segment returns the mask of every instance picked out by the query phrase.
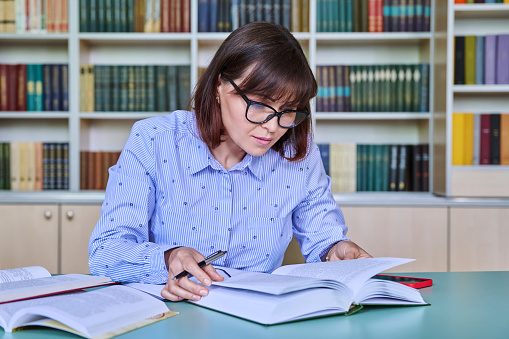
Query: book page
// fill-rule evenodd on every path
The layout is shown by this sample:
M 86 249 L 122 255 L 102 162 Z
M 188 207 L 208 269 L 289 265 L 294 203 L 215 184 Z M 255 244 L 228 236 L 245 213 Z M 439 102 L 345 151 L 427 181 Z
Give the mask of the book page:
M 0 270 L 0 283 L 5 283 L 10 282 L 27 280 L 37 278 L 48 277 L 52 275 L 44 268 L 39 266 L 28 267 L 16 268 L 12 269 Z
M 139 321 L 168 312 L 168 307 L 162 302 L 142 292 L 123 286 L 112 286 L 85 292 L 83 291 L 47 297 L 0 304 L 0 315 L 10 317 L 10 323 L 5 332 L 9 332 L 15 328 L 39 321 L 45 318 L 55 320 L 88 336 L 94 337 L 120 328 Z
M 0 303 L 28 298 L 67 291 L 112 283 L 111 279 L 107 277 L 78 274 L 68 274 L 64 275 L 52 276 L 47 277 L 1 283 L 0 286 Z
M 349 287 L 355 294 L 367 280 L 376 274 L 396 266 L 413 261 L 414 259 L 380 257 L 381 258 L 373 258 L 333 261 L 327 262 L 300 264 L 283 266 L 275 270 L 272 274 L 291 275 L 321 279 L 327 279 L 340 281 Z

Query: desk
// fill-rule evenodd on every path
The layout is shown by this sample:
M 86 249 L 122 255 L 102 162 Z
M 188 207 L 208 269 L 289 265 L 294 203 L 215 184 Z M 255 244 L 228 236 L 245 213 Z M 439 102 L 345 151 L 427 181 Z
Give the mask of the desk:
M 449 338 L 509 338 L 509 272 L 456 272 L 400 274 L 409 276 L 428 277 L 433 279 L 434 286 L 420 290 L 424 298 L 432 306 L 402 307 L 367 307 L 352 316 L 335 316 L 271 326 L 264 326 L 186 303 L 168 303 L 170 309 L 181 313 L 176 316 L 118 337 L 119 339 L 186 338 L 239 338 L 243 339 L 258 338 L 266 339 L 273 338 L 304 338 L 308 339 L 321 338 L 392 338 L 430 338 L 434 339 Z M 0 339 L 13 339 L 80 338 L 61 331 L 43 328 L 26 330 L 9 334 L 0 330 Z

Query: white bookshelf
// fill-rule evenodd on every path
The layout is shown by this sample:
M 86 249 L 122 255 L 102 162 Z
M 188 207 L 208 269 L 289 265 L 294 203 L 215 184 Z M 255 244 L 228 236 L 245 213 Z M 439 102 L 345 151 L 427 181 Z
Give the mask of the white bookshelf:
M 101 202 L 102 192 L 84 192 L 79 190 L 79 150 L 110 151 L 122 149 L 134 121 L 165 113 L 155 112 L 79 112 L 79 64 L 112 65 L 191 65 L 191 89 L 196 85 L 198 68 L 206 66 L 219 46 L 229 33 L 208 33 L 198 32 L 197 17 L 197 0 L 191 0 L 191 33 L 79 33 L 79 1 L 69 1 L 69 33 L 13 34 L 0 34 L 0 63 L 65 63 L 69 65 L 69 112 L 0 112 L 0 134 L 5 141 L 26 141 L 69 142 L 70 168 L 70 190 L 66 192 L 0 192 L 0 197 L 25 196 L 43 200 L 50 196 L 95 197 Z M 434 50 L 433 14 L 431 18 L 432 32 L 356 33 L 316 33 L 316 0 L 310 0 L 309 32 L 295 32 L 294 36 L 299 40 L 308 58 L 311 69 L 315 72 L 318 65 L 402 64 L 426 62 L 433 66 Z M 432 111 L 424 113 L 405 112 L 335 113 L 314 112 L 314 106 L 312 117 L 316 142 L 396 143 L 400 144 L 433 143 Z M 430 107 L 433 107 L 433 70 L 430 66 Z M 382 195 L 405 199 L 405 192 L 387 192 Z M 433 180 L 433 153 L 430 147 L 430 187 Z M 362 201 L 371 195 L 366 192 L 358 195 Z M 435 12 L 433 0 L 431 12 Z

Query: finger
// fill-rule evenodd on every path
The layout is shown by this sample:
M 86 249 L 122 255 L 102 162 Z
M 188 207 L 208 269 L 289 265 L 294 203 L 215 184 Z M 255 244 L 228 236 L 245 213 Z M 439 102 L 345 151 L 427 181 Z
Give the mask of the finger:
M 195 295 L 204 296 L 208 295 L 208 289 L 202 285 L 198 284 L 186 277 L 183 278 L 179 279 L 176 282 L 176 286 L 177 286 L 186 290 L 194 294 Z
M 169 281 L 161 293 L 162 296 L 168 299 L 166 295 L 173 299 L 168 300 L 177 301 L 184 299 L 194 300 L 197 301 L 201 299 L 200 292 L 196 293 L 188 288 L 181 285 L 182 282 L 173 281 L 170 283 Z M 181 278 L 182 281 L 190 281 L 186 278 Z M 202 287 L 206 291 L 202 294 L 208 294 L 208 291 Z M 197 284 L 192 283 L 195 285 Z
M 223 281 L 224 279 L 224 277 L 219 274 L 211 264 L 204 266 L 203 269 L 209 276 L 212 280 L 213 281 Z
M 200 268 L 196 262 L 190 262 L 186 264 L 184 268 L 188 273 L 192 275 L 197 279 L 204 285 L 206 286 L 210 286 L 212 281 L 212 279 L 209 275 L 206 270 L 206 266 Z M 209 266 L 211 265 L 206 265 Z

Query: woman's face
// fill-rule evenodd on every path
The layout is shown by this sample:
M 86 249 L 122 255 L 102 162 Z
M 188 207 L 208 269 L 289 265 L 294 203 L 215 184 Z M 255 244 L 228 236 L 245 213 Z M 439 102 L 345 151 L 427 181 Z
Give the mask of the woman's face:
M 227 133 L 227 139 L 225 142 L 234 147 L 238 147 L 245 152 L 254 156 L 260 156 L 267 152 L 288 130 L 279 126 L 277 116 L 263 124 L 256 124 L 249 122 L 246 118 L 246 110 L 247 104 L 243 98 L 236 92 L 232 84 L 227 81 L 219 81 L 218 92 L 219 100 L 221 108 L 222 121 Z M 286 106 L 284 102 L 273 101 L 254 95 L 246 95 L 248 99 L 266 104 L 271 106 L 278 111 L 285 109 L 292 108 Z M 232 79 L 236 84 L 241 84 L 244 78 Z

